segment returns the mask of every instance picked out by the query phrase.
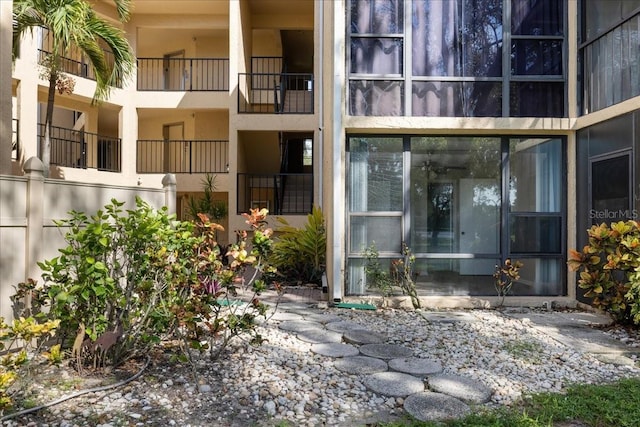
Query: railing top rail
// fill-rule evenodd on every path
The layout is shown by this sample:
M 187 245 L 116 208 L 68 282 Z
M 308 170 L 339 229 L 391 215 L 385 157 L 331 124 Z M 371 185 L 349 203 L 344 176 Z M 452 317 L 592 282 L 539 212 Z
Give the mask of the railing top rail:
M 94 135 L 102 139 L 122 140 L 120 139 L 122 138 L 104 135 L 102 134 L 69 128 L 52 125 L 52 129 L 58 129 L 71 132 L 71 133 L 89 135 Z M 38 123 L 39 128 L 40 127 L 44 127 L 46 125 L 43 123 Z
M 229 57 L 197 57 L 175 58 L 153 57 L 138 57 L 137 60 L 158 60 L 175 61 L 208 60 L 214 60 L 229 61 Z

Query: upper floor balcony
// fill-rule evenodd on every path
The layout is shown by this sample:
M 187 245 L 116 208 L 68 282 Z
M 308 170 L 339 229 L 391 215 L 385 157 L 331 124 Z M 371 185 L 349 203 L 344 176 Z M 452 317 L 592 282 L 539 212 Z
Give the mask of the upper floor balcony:
M 158 140 L 137 140 L 136 167 L 137 173 L 170 173 L 183 174 L 206 173 L 227 173 L 229 161 L 228 156 L 228 141 L 224 140 L 169 140 L 162 139 Z
M 164 57 L 160 58 L 137 58 L 137 91 L 143 91 L 225 91 L 229 91 L 229 58 L 185 58 Z
M 288 72 L 282 57 L 252 57 L 251 68 L 251 73 L 240 73 L 238 81 L 238 113 L 279 114 L 314 114 L 314 77 L 312 73 L 298 73 Z

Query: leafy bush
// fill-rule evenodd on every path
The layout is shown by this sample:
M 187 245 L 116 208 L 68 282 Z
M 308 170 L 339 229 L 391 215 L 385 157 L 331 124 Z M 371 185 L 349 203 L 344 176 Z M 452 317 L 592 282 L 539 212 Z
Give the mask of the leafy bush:
M 495 266 L 495 271 L 493 275 L 495 288 L 497 292 L 498 297 L 502 297 L 499 303 L 499 306 L 503 306 L 505 297 L 510 292 L 514 282 L 520 279 L 519 271 L 523 264 L 519 261 L 512 262 L 510 259 L 506 259 L 502 266 L 498 265 Z
M 12 395 L 15 390 L 15 383 L 20 378 L 25 379 L 25 369 L 29 361 L 29 354 L 38 353 L 46 338 L 53 336 L 60 321 L 46 321 L 41 323 L 32 317 L 14 319 L 11 324 L 5 323 L 4 319 L 0 317 L 0 351 L 3 355 L 0 359 L 0 414 L 12 406 Z
M 33 279 L 19 285 L 13 302 L 22 302 L 21 308 L 40 317 L 60 320 L 58 340 L 64 350 L 70 350 L 78 369 L 91 362 L 96 367 L 109 363 L 116 365 L 128 358 L 145 354 L 162 339 L 175 334 L 188 347 L 202 350 L 216 348 L 213 357 L 218 356 L 232 338 L 245 334 L 250 335 L 253 343 L 261 340 L 255 330 L 255 317 L 266 313 L 266 306 L 256 298 L 265 287 L 261 276 L 274 271 L 266 262 L 271 250 L 271 230 L 266 227 L 266 210 L 255 210 L 245 215 L 250 230 L 237 231 L 237 243 L 229 246 L 229 253 L 221 253 L 215 233 L 223 227 L 210 221 L 207 215 L 199 213 L 197 222 L 179 222 L 165 209 L 155 210 L 138 198 L 135 209 L 123 211 L 123 203 L 114 200 L 90 218 L 79 212 L 71 212 L 69 219 L 57 223 L 68 230 L 64 238 L 68 246 L 60 250 L 61 255 L 40 264 L 45 282 L 39 287 Z M 253 293 L 248 304 L 235 300 L 239 286 L 252 289 Z M 51 360 L 59 359 L 60 350 L 52 347 L 49 353 Z
M 364 252 L 366 260 L 365 265 L 365 272 L 368 284 L 370 288 L 374 288 L 381 292 L 383 297 L 392 296 L 394 287 L 398 287 L 402 291 L 403 295 L 407 295 L 411 298 L 412 306 L 416 309 L 421 308 L 421 304 L 417 292 L 413 268 L 415 261 L 415 257 L 408 246 L 403 241 L 402 248 L 402 257 L 391 260 L 388 271 L 383 268 L 379 260 L 379 255 L 374 241 Z
M 216 189 L 215 180 L 217 176 L 208 174 L 202 179 L 203 195 L 201 198 L 191 197 L 188 199 L 187 206 L 187 211 L 189 218 L 197 222 L 199 213 L 205 214 L 212 220 L 217 222 L 225 218 L 229 212 L 226 203 L 223 201 L 214 199 L 214 193 Z
M 277 268 L 278 272 L 289 280 L 305 283 L 311 283 L 320 284 L 322 276 L 326 269 L 326 229 L 322 210 L 316 206 L 307 217 L 307 224 L 301 229 L 291 226 L 284 218 L 278 217 L 277 221 L 282 225 L 277 229 L 278 234 L 274 242 L 271 263 Z
M 591 299 L 591 303 L 596 307 L 612 314 L 617 321 L 640 323 L 640 226 L 638 222 L 630 220 L 617 222 L 610 225 L 604 224 L 592 226 L 588 231 L 588 243 L 581 251 L 571 250 L 568 263 L 571 269 L 579 272 L 578 286 L 585 291 L 584 296 Z
M 255 210 L 243 215 L 250 229 L 236 232 L 238 243 L 230 245 L 228 254 L 220 253 L 220 247 L 215 240 L 216 231 L 223 229 L 220 225 L 209 221 L 207 215 L 199 214 L 196 224 L 196 233 L 199 237 L 193 260 L 197 273 L 197 280 L 187 288 L 179 300 L 181 304 L 173 307 L 181 327 L 178 331 L 180 338 L 191 348 L 201 350 L 211 349 L 211 357 L 215 359 L 220 355 L 234 337 L 249 335 L 251 343 L 260 343 L 262 340 L 255 327 L 256 316 L 265 316 L 267 306 L 258 299 L 260 293 L 267 288 L 261 276 L 275 271 L 267 262 L 271 249 L 271 240 L 272 230 L 266 227 L 267 209 Z M 253 290 L 249 301 L 241 301 L 237 299 L 239 287 Z M 222 257 L 228 255 L 231 259 L 228 264 L 222 263 Z
M 44 286 L 40 289 L 32 289 L 32 303 L 39 307 L 47 306 L 49 318 L 61 319 L 59 338 L 64 348 L 70 348 L 75 337 L 75 353 L 88 349 L 96 364 L 96 355 L 101 357 L 100 363 L 105 364 L 106 350 L 110 350 L 111 362 L 116 364 L 129 357 L 144 353 L 175 325 L 175 317 L 171 309 L 179 295 L 180 286 L 190 282 L 193 272 L 190 254 L 197 241 L 190 223 L 176 222 L 166 209 L 155 210 L 138 198 L 135 210 L 122 211 L 123 203 L 114 200 L 90 218 L 80 212 L 70 212 L 70 218 L 56 222 L 58 226 L 68 230 L 65 236 L 67 247 L 60 250 L 61 255 L 39 264 L 43 272 Z M 102 352 L 96 353 L 99 341 L 112 341 L 109 346 L 103 345 Z M 85 332 L 90 341 L 84 342 Z

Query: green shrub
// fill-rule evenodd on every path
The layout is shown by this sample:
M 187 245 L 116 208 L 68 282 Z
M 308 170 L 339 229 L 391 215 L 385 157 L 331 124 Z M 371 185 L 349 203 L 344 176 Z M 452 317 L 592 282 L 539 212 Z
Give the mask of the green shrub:
M 630 220 L 625 222 L 621 221 L 610 225 L 604 224 L 592 226 L 588 231 L 588 243 L 581 251 L 571 250 L 568 263 L 571 269 L 579 272 L 578 286 L 585 291 L 584 296 L 591 299 L 591 303 L 596 307 L 612 314 L 617 321 L 640 323 L 640 227 L 637 221 Z
M 307 224 L 301 229 L 291 226 L 284 218 L 278 217 L 277 222 L 282 225 L 276 229 L 278 234 L 274 242 L 271 263 L 277 268 L 278 272 L 289 280 L 297 282 L 320 284 L 322 276 L 326 269 L 326 229 L 322 210 L 318 207 L 314 207 L 312 211 L 307 217 Z
M 196 221 L 198 220 L 198 213 L 206 214 L 208 218 L 216 222 L 220 221 L 226 217 L 228 213 L 228 209 L 226 203 L 223 201 L 214 199 L 214 193 L 216 189 L 215 180 L 217 176 L 208 174 L 201 181 L 203 189 L 203 196 L 199 198 L 193 197 L 189 197 L 187 204 L 187 213 L 191 220 Z
M 80 354 L 83 341 L 85 348 L 95 347 L 100 337 L 117 339 L 108 348 L 112 364 L 116 364 L 129 357 L 146 353 L 149 348 L 171 330 L 176 321 L 171 308 L 179 294 L 179 286 L 188 282 L 194 272 L 189 255 L 198 240 L 193 234 L 191 224 L 174 221 L 174 216 L 168 214 L 166 208 L 155 210 L 138 198 L 135 210 L 122 211 L 123 203 L 114 200 L 90 218 L 80 212 L 70 212 L 70 218 L 57 222 L 58 226 L 67 230 L 65 237 L 68 246 L 60 250 L 61 255 L 39 264 L 43 272 L 44 286 L 35 290 L 35 304 L 39 307 L 49 306 L 48 317 L 61 320 L 59 337 L 63 347 L 69 349 L 75 343 L 74 351 Z M 96 363 L 106 364 L 106 351 L 99 352 L 88 355 Z M 84 342 L 85 332 L 91 342 Z M 98 355 L 102 360 L 96 361 Z

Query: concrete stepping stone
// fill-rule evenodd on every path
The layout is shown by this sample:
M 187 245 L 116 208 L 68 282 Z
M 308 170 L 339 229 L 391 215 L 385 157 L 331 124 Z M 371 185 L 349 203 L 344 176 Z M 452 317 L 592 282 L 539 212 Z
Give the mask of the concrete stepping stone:
M 413 357 L 413 352 L 412 350 L 402 346 L 393 344 L 367 344 L 360 347 L 360 352 L 367 356 L 374 357 L 387 360 L 391 359 Z
M 319 343 L 342 343 L 342 335 L 338 332 L 330 331 L 322 329 L 307 329 L 299 332 L 297 334 L 298 339 L 302 340 L 302 341 L 314 344 Z
M 354 356 L 352 357 L 346 357 L 339 359 L 334 362 L 334 366 L 341 371 L 350 374 L 361 375 L 387 371 L 388 367 L 386 362 L 380 359 L 364 356 Z
M 388 362 L 389 368 L 394 371 L 402 372 L 423 378 L 430 375 L 441 373 L 443 369 L 442 365 L 438 362 L 428 359 L 413 357 L 409 357 L 407 358 L 399 358 L 393 359 Z
M 323 329 L 323 325 L 319 323 L 303 320 L 294 320 L 290 321 L 285 321 L 279 324 L 279 328 L 283 330 L 294 332 L 298 332 L 310 329 Z
M 478 318 L 474 316 L 470 313 L 457 311 L 455 312 L 419 311 L 418 313 L 427 320 L 431 322 L 444 323 L 467 322 L 475 322 L 479 320 Z
M 339 321 L 337 322 L 330 322 L 325 325 L 327 329 L 337 332 L 344 332 L 348 330 L 358 329 L 362 329 L 363 327 L 362 325 L 355 322 L 349 321 Z
M 343 335 L 345 342 L 359 345 L 364 344 L 377 344 L 382 343 L 387 339 L 383 335 L 364 329 L 353 329 L 344 331 Z
M 428 377 L 428 388 L 433 391 L 445 394 L 459 399 L 467 403 L 487 403 L 491 398 L 492 394 L 492 390 L 480 382 L 467 377 L 450 374 L 440 374 Z
M 425 388 L 423 381 L 411 375 L 397 372 L 379 372 L 368 375 L 363 378 L 363 384 L 370 390 L 381 395 L 397 397 L 405 397 L 415 393 L 423 392 Z
M 299 321 L 304 320 L 304 317 L 302 315 L 295 313 L 277 310 L 271 317 L 271 319 L 278 321 L 294 321 L 292 320 Z M 270 313 L 267 313 L 267 317 L 270 316 Z
M 339 316 L 331 314 L 317 312 L 313 313 L 303 314 L 305 320 L 315 321 L 320 323 L 325 324 L 333 322 L 340 322 L 343 318 Z
M 453 397 L 438 393 L 426 391 L 414 394 L 407 397 L 404 402 L 404 407 L 405 411 L 420 421 L 437 421 L 462 418 L 471 412 L 470 407 L 465 403 Z
M 342 357 L 346 357 L 355 356 L 359 354 L 358 348 L 354 346 L 349 344 L 339 343 L 320 343 L 316 344 L 312 344 L 311 348 L 311 352 L 325 356 L 338 358 Z

